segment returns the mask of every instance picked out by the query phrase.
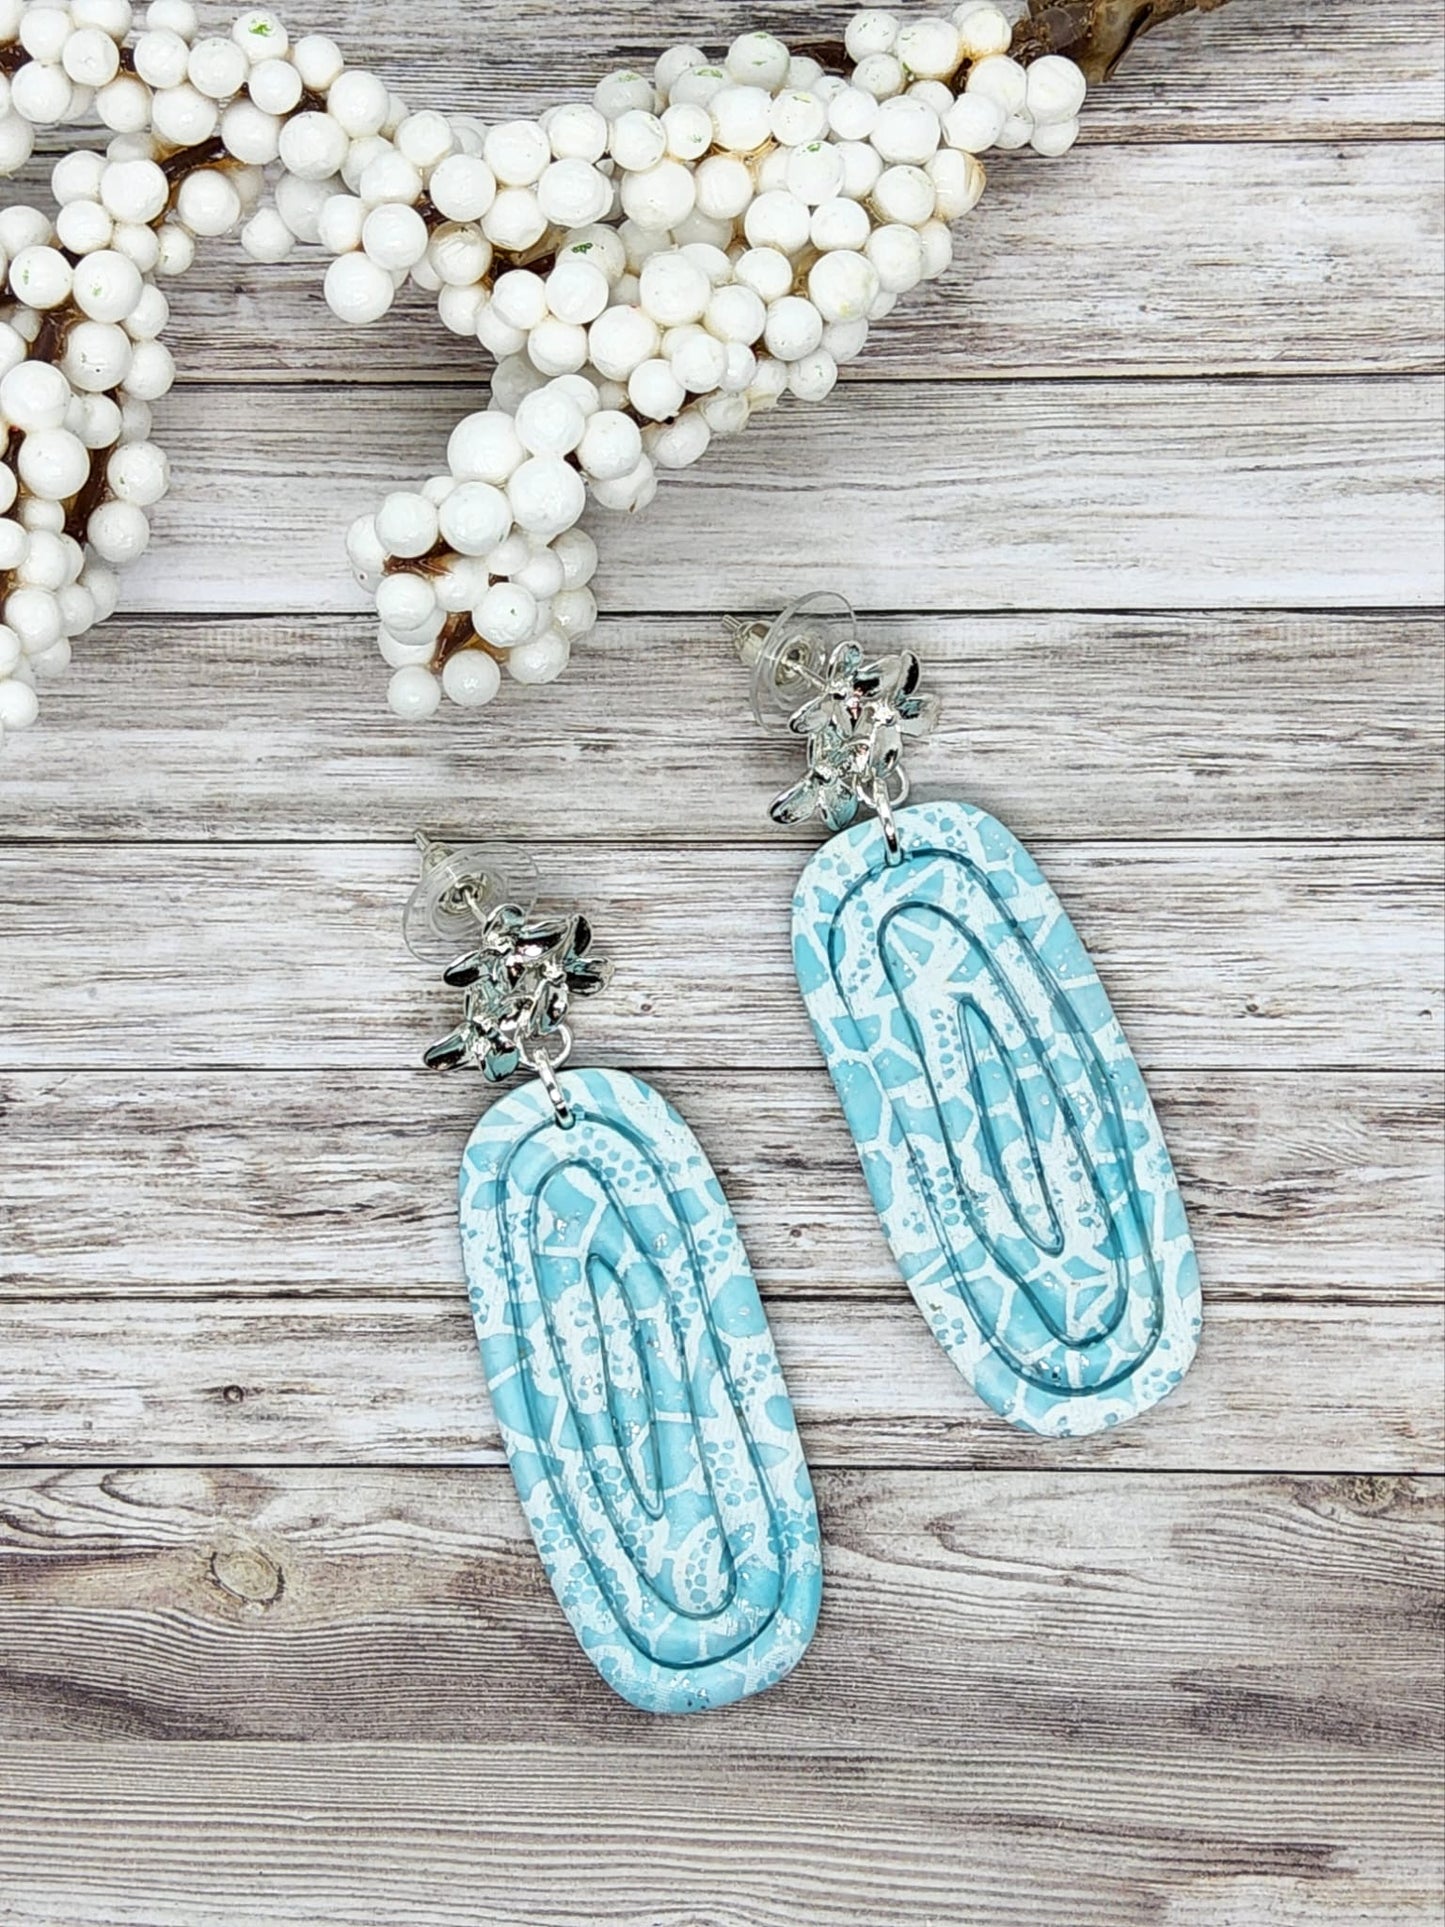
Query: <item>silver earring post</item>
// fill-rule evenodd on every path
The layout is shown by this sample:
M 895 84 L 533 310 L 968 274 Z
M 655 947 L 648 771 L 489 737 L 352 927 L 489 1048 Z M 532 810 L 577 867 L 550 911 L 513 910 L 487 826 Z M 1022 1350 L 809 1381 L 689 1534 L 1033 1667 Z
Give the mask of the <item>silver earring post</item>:
M 858 642 L 856 619 L 850 604 L 839 594 L 822 590 L 793 601 L 773 620 L 725 618 L 725 626 L 750 672 L 753 710 L 761 724 L 777 723 L 806 739 L 808 766 L 804 777 L 774 800 L 769 814 L 782 825 L 818 818 L 832 831 L 846 827 L 864 806 L 878 815 L 890 865 L 902 860 L 894 811 L 907 800 L 910 782 L 901 762 L 904 740 L 926 734 L 938 719 L 938 698 L 920 693 L 920 664 L 914 652 L 904 649 L 869 660 Z
M 561 1126 L 570 1126 L 574 1116 L 556 1075 L 572 1054 L 573 1036 L 567 1018 L 573 997 L 593 994 L 608 982 L 611 966 L 589 954 L 593 933 L 581 913 L 537 914 L 531 865 L 488 843 L 451 845 L 418 832 L 422 875 L 407 905 L 404 926 L 409 947 L 427 962 L 449 957 L 443 981 L 464 993 L 462 1018 L 453 1031 L 423 1052 L 423 1063 L 439 1070 L 470 1063 L 490 1082 L 500 1082 L 525 1067 L 539 1078 Z

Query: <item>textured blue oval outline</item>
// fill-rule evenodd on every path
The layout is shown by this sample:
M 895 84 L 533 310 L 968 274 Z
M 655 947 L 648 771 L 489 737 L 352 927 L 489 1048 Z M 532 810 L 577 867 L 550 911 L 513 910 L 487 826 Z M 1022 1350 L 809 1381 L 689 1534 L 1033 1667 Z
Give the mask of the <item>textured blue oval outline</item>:
M 886 1236 L 915 1298 L 951 1359 L 993 1410 L 1020 1428 L 1055 1436 L 1083 1436 L 1137 1416 L 1178 1384 L 1195 1351 L 1201 1320 L 1198 1270 L 1176 1177 L 1141 1075 L 1089 957 L 1058 900 L 1021 844 L 990 815 L 963 803 L 916 804 L 896 815 L 904 859 L 890 868 L 879 825 L 862 821 L 833 837 L 807 864 L 794 895 L 794 959 L 812 1025 L 842 1102 Z
M 799 1661 L 813 1634 L 821 1596 L 821 1545 L 815 1503 L 794 1416 L 745 1250 L 715 1174 L 691 1130 L 657 1092 L 627 1073 L 586 1068 L 559 1079 L 576 1121 L 563 1130 L 538 1082 L 504 1095 L 479 1121 L 462 1160 L 459 1191 L 463 1252 L 482 1360 L 508 1458 L 538 1552 L 580 1644 L 614 1690 L 648 1712 L 687 1712 L 731 1702 L 773 1684 Z

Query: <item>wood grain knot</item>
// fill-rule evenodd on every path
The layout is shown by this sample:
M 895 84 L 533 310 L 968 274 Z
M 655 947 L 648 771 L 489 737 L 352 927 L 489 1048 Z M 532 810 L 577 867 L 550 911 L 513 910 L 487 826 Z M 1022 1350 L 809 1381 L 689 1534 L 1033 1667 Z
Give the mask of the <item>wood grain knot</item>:
M 221 1590 L 248 1605 L 264 1609 L 275 1603 L 284 1592 L 284 1576 L 281 1568 L 259 1548 L 251 1544 L 237 1543 L 217 1548 L 210 1559 L 210 1575 Z
M 1390 1512 L 1404 1500 L 1407 1491 L 1406 1482 L 1400 1478 L 1387 1475 L 1361 1474 L 1341 1479 L 1339 1489 L 1343 1501 L 1355 1511 L 1369 1515 L 1376 1515 Z

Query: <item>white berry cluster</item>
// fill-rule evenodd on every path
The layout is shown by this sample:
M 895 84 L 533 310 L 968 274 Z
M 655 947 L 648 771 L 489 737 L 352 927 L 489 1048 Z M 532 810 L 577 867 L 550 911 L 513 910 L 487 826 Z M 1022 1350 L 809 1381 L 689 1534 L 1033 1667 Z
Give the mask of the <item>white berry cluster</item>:
M 173 381 L 159 278 L 188 268 L 198 239 L 235 229 L 254 259 L 279 262 L 300 242 L 326 251 L 325 298 L 345 322 L 380 320 L 408 280 L 434 295 L 442 322 L 496 357 L 488 408 L 457 424 L 445 473 L 389 497 L 347 536 L 353 568 L 376 598 L 393 708 L 408 718 L 495 695 L 503 665 L 518 682 L 550 681 L 594 620 L 595 545 L 576 525 L 588 503 L 629 512 L 648 504 L 660 470 L 685 467 L 785 394 L 819 400 L 899 296 L 950 264 L 950 226 L 979 200 L 990 146 L 1062 154 L 1074 141 L 1085 81 L 1071 61 L 1047 55 L 1025 68 L 1010 58 L 1011 24 L 992 0 L 965 0 L 946 18 L 859 12 L 845 33 L 851 72 L 832 75 L 765 32 L 742 35 L 719 63 L 691 45 L 668 49 L 650 77 L 625 70 L 534 120 L 483 123 L 407 106 L 321 35 L 292 41 L 273 13 L 250 10 L 223 35 L 203 33 L 191 0 L 152 0 L 139 25 L 127 0 L 0 0 L 0 173 L 28 159 L 35 127 L 96 117 L 112 134 L 104 153 L 72 151 L 53 170 L 56 218 L 19 206 L 0 212 L 0 265 L 10 296 L 0 322 L 0 730 L 34 718 L 36 680 L 65 668 L 71 639 L 114 607 L 114 569 L 140 552 L 167 479 L 165 457 L 150 439 L 150 406 Z

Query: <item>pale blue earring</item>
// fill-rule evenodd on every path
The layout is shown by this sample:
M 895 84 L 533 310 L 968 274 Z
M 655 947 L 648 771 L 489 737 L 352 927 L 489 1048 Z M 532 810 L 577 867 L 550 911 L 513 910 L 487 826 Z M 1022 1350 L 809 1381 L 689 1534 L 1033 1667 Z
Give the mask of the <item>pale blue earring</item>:
M 690 1128 L 656 1091 L 625 1071 L 564 1069 L 572 1047 L 569 1007 L 608 982 L 582 915 L 538 915 L 515 856 L 475 844 L 450 848 L 422 837 L 422 878 L 407 909 L 407 942 L 465 996 L 460 1025 L 424 1055 L 433 1068 L 470 1064 L 494 1082 L 529 1069 L 535 1078 L 495 1102 L 474 1128 L 460 1166 L 460 1225 L 472 1310 L 497 1422 L 535 1544 L 576 1637 L 609 1686 L 651 1712 L 689 1712 L 734 1701 L 773 1684 L 799 1661 L 814 1631 L 821 1594 L 820 1537 L 813 1493 L 786 1387 L 735 1221 L 710 1163 Z
M 751 672 L 758 719 L 781 721 L 807 744 L 808 772 L 771 807 L 785 825 L 817 817 L 836 834 L 805 865 L 793 902 L 793 953 L 805 1005 L 846 1114 L 889 1245 L 933 1332 L 970 1384 L 994 1411 L 1022 1429 L 1066 1438 L 1095 1432 L 1138 1415 L 1176 1386 L 1192 1359 L 1202 1319 L 1197 1266 L 1178 1184 L 1142 1076 L 1084 946 L 1030 855 L 997 820 L 964 802 L 905 804 L 904 741 L 932 727 L 937 702 L 919 691 L 919 660 L 907 650 L 869 660 L 858 644 L 853 611 L 842 597 L 822 592 L 792 603 L 774 622 L 730 623 Z

